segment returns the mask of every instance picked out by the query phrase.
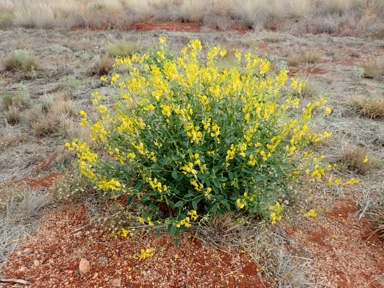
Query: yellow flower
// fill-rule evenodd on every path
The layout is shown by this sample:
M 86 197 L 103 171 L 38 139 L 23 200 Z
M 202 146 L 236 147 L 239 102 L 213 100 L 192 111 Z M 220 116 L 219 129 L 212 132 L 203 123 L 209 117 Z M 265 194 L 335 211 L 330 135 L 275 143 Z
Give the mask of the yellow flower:
M 317 214 L 314 209 L 311 209 L 311 210 L 304 214 L 303 217 L 311 217 L 315 218 L 317 215 Z
M 353 185 L 358 183 L 361 181 L 358 179 L 352 178 L 350 179 L 343 184 L 347 185 Z
M 139 254 L 135 254 L 134 257 L 138 257 L 140 259 L 145 259 L 149 257 L 153 256 L 154 252 L 154 249 L 153 248 L 149 248 L 147 249 L 141 249 Z
M 189 215 L 191 217 L 192 221 L 196 221 L 198 217 L 196 210 L 192 210 L 188 212 L 187 215 Z
M 369 161 L 369 157 L 366 155 L 363 161 L 363 163 L 367 163 Z
M 159 37 L 159 41 L 161 44 L 165 44 L 166 40 L 166 38 L 165 37 L 161 37 L 160 39 Z
M 241 209 L 245 207 L 246 203 L 247 202 L 243 199 L 238 198 L 236 201 L 237 206 Z
M 138 217 L 138 221 L 143 224 L 145 223 L 144 219 L 142 217 Z
M 171 106 L 165 104 L 161 104 L 160 106 L 162 109 L 162 114 L 168 117 L 171 115 L 172 109 L 171 111 Z
M 331 107 L 326 107 L 325 111 L 327 115 L 331 114 L 333 110 Z

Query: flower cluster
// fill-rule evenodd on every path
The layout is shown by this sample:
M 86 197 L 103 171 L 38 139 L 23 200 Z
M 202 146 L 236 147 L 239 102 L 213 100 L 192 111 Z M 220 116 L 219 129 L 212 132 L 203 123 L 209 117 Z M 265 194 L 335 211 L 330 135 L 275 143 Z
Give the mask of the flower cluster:
M 304 214 L 303 216 L 306 217 L 313 217 L 313 218 L 317 217 L 317 214 L 314 209 L 311 209 L 311 210 Z
M 281 206 L 279 202 L 276 202 L 275 205 L 270 206 L 269 209 L 271 211 L 270 214 L 271 223 L 274 225 L 278 222 L 276 221 L 281 221 L 282 217 L 282 210 Z
M 92 139 L 106 151 L 102 153 L 92 152 L 88 146 L 76 139 L 66 146 L 77 151 L 81 172 L 100 188 L 115 191 L 132 185 L 140 196 L 134 198 L 151 207 L 167 207 L 166 219 L 172 234 L 176 235 L 179 230 L 191 226 L 190 222 L 198 220 L 197 211 L 201 217 L 215 213 L 242 210 L 269 218 L 275 223 L 281 219 L 281 208 L 277 198 L 286 190 L 288 182 L 292 188 L 299 176 L 305 173 L 315 179 L 322 178 L 328 168 L 322 164 L 322 158 L 313 155 L 309 145 L 330 137 L 331 133 L 314 133 L 311 129 L 311 121 L 314 111 L 319 111 L 327 103 L 323 98 L 310 102 L 303 108 L 299 108 L 300 100 L 295 95 L 306 85 L 295 78 L 289 79 L 287 70 L 275 72 L 270 71 L 270 62 L 250 53 L 244 54 L 236 52 L 237 64 L 229 68 L 221 68 L 217 63 L 227 52 L 218 46 L 209 50 L 205 58 L 201 56 L 202 44 L 199 40 L 193 40 L 177 55 L 169 54 L 165 38 L 161 38 L 156 51 L 140 55 L 117 59 L 115 66 L 122 72 L 113 74 L 109 82 L 116 90 L 117 99 L 113 101 L 97 93 L 93 94 L 93 102 L 98 117 L 90 121 L 85 112 L 81 112 L 81 124 L 89 126 Z M 143 223 L 153 224 L 152 219 L 138 219 Z M 324 115 L 330 111 L 323 109 Z
M 153 248 L 149 248 L 147 249 L 142 249 L 141 248 L 140 253 L 134 254 L 134 258 L 137 258 L 141 260 L 141 259 L 145 259 L 149 257 L 152 257 L 154 253 L 154 249 Z

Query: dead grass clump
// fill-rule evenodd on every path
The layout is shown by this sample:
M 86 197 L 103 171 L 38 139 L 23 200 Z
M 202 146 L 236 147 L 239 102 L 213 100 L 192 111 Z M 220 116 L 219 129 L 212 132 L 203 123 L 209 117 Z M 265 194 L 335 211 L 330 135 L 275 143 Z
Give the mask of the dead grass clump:
M 23 70 L 24 71 L 29 72 L 37 68 L 38 66 L 36 58 L 30 53 L 28 51 L 24 50 L 15 50 L 3 61 L 4 69 L 7 71 Z
M 8 110 L 12 107 L 15 107 L 21 109 L 26 109 L 30 108 L 32 104 L 31 100 L 29 96 L 26 96 L 21 93 L 14 93 L 6 92 L 2 97 L 2 105 L 4 109 L 4 110 Z
M 32 108 L 32 109 L 28 111 L 27 118 L 30 123 L 30 125 L 33 130 L 37 136 L 43 136 L 51 134 L 58 132 L 59 127 L 59 123 L 57 118 L 51 113 L 47 113 L 43 110 L 41 105 L 39 105 Z
M 366 148 L 350 145 L 344 146 L 341 152 L 341 155 L 338 161 L 341 165 L 341 166 L 350 171 L 362 175 L 366 175 L 370 170 L 374 168 L 373 160 L 368 157 Z
M 62 126 L 62 122 L 68 117 L 72 116 L 75 114 L 72 101 L 63 98 L 61 94 L 53 98 L 46 97 L 42 104 L 36 106 L 29 110 L 26 117 L 35 133 L 38 136 L 43 136 L 59 132 Z
M 99 225 L 104 231 L 115 232 L 123 227 L 128 227 L 137 225 L 137 217 L 136 213 L 132 211 L 134 203 L 130 204 L 130 210 L 127 209 L 127 198 L 122 194 L 118 194 L 114 195 L 114 199 L 118 201 L 112 201 L 109 193 L 97 187 L 88 179 L 83 176 L 73 164 L 73 162 L 71 162 L 63 174 L 63 177 L 59 180 L 55 182 L 53 190 L 54 191 L 53 196 L 55 201 L 61 203 L 70 201 L 79 202 L 86 205 L 88 209 L 89 217 L 92 223 Z M 139 211 L 140 209 L 135 206 L 134 210 Z M 154 215 L 151 214 L 152 219 Z
M 301 105 L 307 105 L 309 100 L 318 97 L 322 96 L 322 90 L 320 87 L 320 83 L 317 82 L 312 80 L 308 79 L 308 77 L 297 75 L 296 78 L 305 83 L 300 92 L 296 91 L 293 92 L 293 95 L 298 97 L 302 99 L 308 99 L 305 101 L 301 101 Z
M 287 60 L 288 65 L 291 66 L 296 67 L 302 64 L 313 64 L 317 63 L 321 59 L 323 55 L 320 51 L 316 50 L 312 50 L 308 51 L 305 51 L 298 54 L 294 54 L 288 55 Z
M 112 57 L 126 57 L 130 56 L 135 53 L 139 50 L 136 42 L 117 42 L 116 43 L 109 45 L 106 49 L 107 54 Z
M 8 124 L 13 125 L 14 125 L 20 122 L 21 120 L 21 112 L 19 108 L 12 106 L 8 108 L 8 110 L 4 112 L 5 118 Z
M 32 102 L 28 94 L 27 96 L 19 92 L 14 93 L 9 92 L 5 92 L 1 98 L 2 107 L 4 110 L 4 114 L 6 123 L 12 125 L 18 124 L 22 119 L 22 115 L 24 110 L 29 108 L 32 106 Z
M 63 96 L 67 99 L 74 99 L 75 97 L 75 95 L 78 90 L 79 86 L 83 85 L 82 84 L 81 80 L 77 79 L 74 75 L 69 75 L 67 79 L 65 80 L 63 90 Z
M 378 95 L 374 96 L 359 96 L 354 99 L 351 104 L 358 114 L 364 117 L 367 117 L 373 119 L 384 118 L 384 95 Z
M 216 29 L 223 31 L 225 31 L 229 29 L 233 26 L 233 23 L 230 17 L 226 16 L 216 15 L 217 14 L 206 13 L 203 18 L 203 26 L 211 28 Z
M 92 74 L 95 74 L 99 76 L 108 75 L 108 74 L 113 68 L 113 64 L 115 63 L 114 59 L 110 57 L 107 55 L 105 55 L 97 62 L 92 72 Z
M 36 219 L 40 214 L 43 208 L 47 206 L 50 202 L 50 197 L 48 193 L 34 192 L 28 191 L 24 191 L 16 196 L 12 196 L 12 195 L 5 199 L 1 199 L 0 204 L 0 270 L 6 264 L 8 256 L 13 252 L 17 245 L 20 237 L 29 235 L 28 232 L 31 228 L 36 223 Z
M 255 224 L 256 219 L 250 219 L 243 215 L 236 215 L 232 213 L 228 213 L 223 215 L 215 215 L 208 221 L 198 226 L 196 232 L 197 238 L 202 242 L 208 245 L 213 245 L 219 247 L 224 247 L 228 245 L 240 248 L 246 251 L 260 268 L 262 272 L 262 276 L 272 282 L 276 281 L 280 287 L 308 287 L 311 283 L 307 276 L 312 272 L 310 260 L 302 257 L 296 257 L 284 250 L 285 242 L 286 241 L 278 227 L 260 222 Z
M 14 15 L 12 11 L 8 9 L 3 9 L 5 8 L 0 7 L 0 28 L 7 28 L 11 26 Z
M 364 70 L 364 72 L 363 77 L 366 78 L 371 79 L 375 79 L 379 78 L 384 75 L 384 63 L 383 59 L 371 57 L 366 59 L 361 62 L 361 66 Z
M 377 203 L 376 207 L 374 207 L 370 213 L 370 217 L 373 221 L 375 224 L 375 229 L 372 233 L 372 235 L 375 234 L 377 234 L 379 238 L 381 238 L 384 240 L 384 199 L 382 199 L 383 201 L 382 203 Z
M 8 148 L 9 147 L 17 145 L 19 143 L 27 141 L 28 138 L 25 132 L 18 132 L 14 131 L 10 126 L 8 129 L 2 129 L 2 131 L 0 131 L 0 151 L 2 151 Z
M 223 215 L 214 214 L 207 224 L 199 227 L 198 233 L 204 241 L 206 241 L 211 244 L 215 245 L 224 243 L 233 245 L 240 246 L 239 237 L 242 233 L 241 232 L 244 228 L 241 222 L 241 218 L 236 216 L 232 213 L 227 213 Z

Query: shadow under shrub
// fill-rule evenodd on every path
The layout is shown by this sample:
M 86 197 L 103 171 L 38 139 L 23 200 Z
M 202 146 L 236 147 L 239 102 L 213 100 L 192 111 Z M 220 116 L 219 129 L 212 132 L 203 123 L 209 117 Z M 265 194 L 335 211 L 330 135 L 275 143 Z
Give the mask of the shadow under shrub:
M 115 87 L 117 98 L 113 101 L 95 92 L 93 101 L 98 117 L 91 121 L 85 112 L 80 113 L 82 125 L 90 127 L 93 140 L 106 152 L 102 154 L 92 151 L 87 144 L 75 139 L 66 145 L 78 153 L 80 171 L 100 188 L 114 192 L 131 191 L 129 203 L 139 200 L 151 210 L 158 210 L 164 215 L 155 219 L 145 217 L 138 219 L 150 225 L 163 224 L 167 225 L 173 236 L 193 223 L 217 213 L 222 214 L 228 211 L 240 211 L 270 219 L 274 223 L 281 218 L 281 208 L 277 200 L 290 191 L 301 179 L 299 174 L 307 174 L 314 178 L 321 178 L 325 169 L 321 163 L 322 157 L 315 158 L 307 146 L 328 137 L 330 133 L 319 134 L 311 132 L 309 126 L 314 109 L 325 104 L 325 99 L 311 102 L 302 110 L 298 109 L 300 99 L 294 96 L 304 85 L 296 79 L 289 80 L 287 69 L 274 75 L 269 71 L 270 63 L 254 55 L 236 53 L 237 65 L 227 69 L 219 69 L 215 61 L 227 52 L 219 47 L 211 48 L 205 56 L 201 54 L 202 47 L 199 40 L 193 40 L 177 55 L 168 54 L 165 39 L 161 38 L 160 44 L 154 52 L 117 59 L 116 64 L 120 71 L 126 70 L 126 74 L 113 74 L 110 83 Z M 283 87 L 289 81 L 291 91 L 283 96 Z

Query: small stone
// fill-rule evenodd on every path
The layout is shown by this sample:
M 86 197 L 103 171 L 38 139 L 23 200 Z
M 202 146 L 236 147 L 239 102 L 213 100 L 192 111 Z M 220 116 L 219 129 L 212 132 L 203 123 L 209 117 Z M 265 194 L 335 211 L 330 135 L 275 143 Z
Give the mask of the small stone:
M 33 263 L 34 266 L 36 267 L 40 265 L 40 261 L 38 260 L 34 260 Z
M 28 269 L 24 266 L 22 266 L 19 270 L 19 272 L 23 273 Z
M 23 254 L 28 254 L 32 253 L 33 249 L 32 251 L 32 248 L 27 248 L 23 250 Z
M 79 232 L 77 232 L 73 235 L 76 237 L 78 237 L 82 236 L 82 232 L 80 230 Z
M 89 261 L 83 258 L 83 259 L 80 260 L 79 266 L 79 270 L 82 276 L 83 275 L 84 275 L 90 272 L 91 266 Z
M 96 279 L 98 277 L 98 273 L 97 272 L 93 275 L 92 279 Z
M 112 287 L 121 287 L 121 278 L 114 278 L 116 279 L 112 279 L 111 284 L 112 282 Z

